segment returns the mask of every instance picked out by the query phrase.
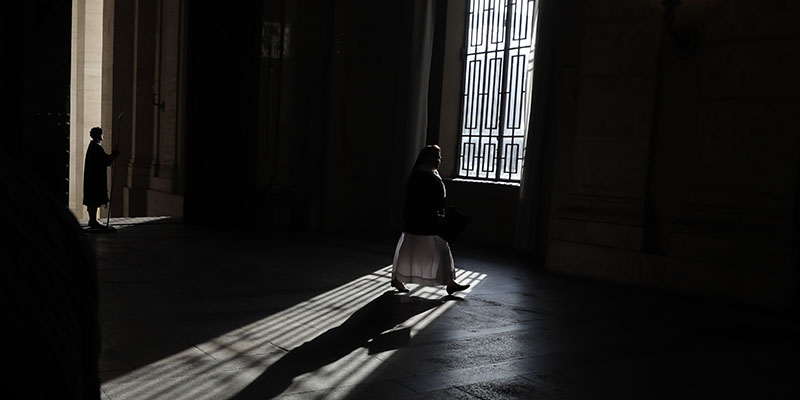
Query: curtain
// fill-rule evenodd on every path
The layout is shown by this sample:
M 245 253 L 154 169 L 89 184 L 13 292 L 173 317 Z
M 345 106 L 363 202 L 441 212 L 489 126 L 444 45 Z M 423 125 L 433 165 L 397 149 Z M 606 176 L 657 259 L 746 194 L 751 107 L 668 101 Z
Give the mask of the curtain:
M 418 152 L 425 144 L 427 132 L 428 116 L 428 92 L 432 57 L 434 25 L 434 0 L 413 0 L 413 20 L 411 38 L 408 103 L 407 107 L 408 113 L 407 118 L 408 124 L 405 157 L 405 169 L 406 173 L 412 168 Z
M 411 9 L 410 15 L 411 19 L 410 30 L 408 37 L 409 44 L 407 80 L 403 92 L 406 96 L 405 104 L 401 104 L 400 124 L 401 129 L 395 142 L 397 146 L 396 150 L 400 156 L 396 164 L 395 183 L 396 191 L 393 197 L 393 209 L 397 211 L 391 221 L 391 225 L 398 230 L 401 224 L 400 211 L 402 207 L 404 189 L 407 178 L 419 151 L 426 143 L 428 116 L 428 91 L 432 57 L 435 14 L 434 0 L 413 0 L 410 5 Z
M 523 164 L 523 170 L 520 187 L 517 222 L 515 229 L 514 247 L 519 250 L 532 252 L 537 250 L 540 210 L 542 203 L 542 195 L 541 191 L 542 183 L 544 147 L 548 121 L 548 109 L 550 102 L 550 92 L 553 58 L 553 32 L 556 27 L 554 8 L 556 1 L 540 0 L 538 6 L 537 38 L 535 46 L 533 81 L 534 88 L 530 106 L 525 158 Z

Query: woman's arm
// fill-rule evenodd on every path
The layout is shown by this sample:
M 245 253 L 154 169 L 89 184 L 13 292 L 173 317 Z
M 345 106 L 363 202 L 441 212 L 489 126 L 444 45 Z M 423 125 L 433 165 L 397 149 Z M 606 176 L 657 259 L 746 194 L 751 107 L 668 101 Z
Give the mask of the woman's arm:
M 112 164 L 114 160 L 119 154 L 120 153 L 118 149 L 114 149 L 111 153 L 112 154 L 106 154 L 104 150 L 103 152 L 105 164 L 106 166 L 110 166 Z

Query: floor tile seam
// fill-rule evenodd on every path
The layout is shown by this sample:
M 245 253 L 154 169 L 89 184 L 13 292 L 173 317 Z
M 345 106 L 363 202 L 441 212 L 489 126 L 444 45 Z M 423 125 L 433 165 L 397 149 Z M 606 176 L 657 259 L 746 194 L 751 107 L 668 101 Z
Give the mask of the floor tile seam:
M 317 389 L 312 389 L 308 390 L 298 391 L 287 393 L 282 393 L 275 397 L 274 398 L 278 399 L 288 397 L 304 396 L 304 394 L 319 393 L 334 391 L 338 389 L 349 388 L 356 388 L 360 386 L 366 386 L 370 382 L 361 382 L 361 383 L 338 385 Z M 393 381 L 390 379 L 384 379 L 384 381 Z
M 247 366 L 234 368 L 218 368 L 226 364 L 231 360 L 223 361 L 216 360 L 212 358 L 207 365 L 203 366 L 197 371 L 181 371 L 172 375 L 172 379 L 180 380 L 180 386 L 185 386 L 191 381 L 205 377 L 218 377 L 222 376 L 229 377 L 240 373 L 248 369 L 252 369 L 262 365 L 258 362 L 247 362 Z M 102 383 L 105 385 L 117 387 L 137 385 L 135 391 L 138 391 L 142 389 L 141 383 L 146 387 L 157 384 L 151 377 L 145 376 L 136 376 L 114 385 L 110 385 L 111 381 Z M 155 387 L 160 392 L 168 389 L 161 387 Z M 189 390 L 185 388 L 180 390 Z M 163 375 L 158 376 L 163 378 Z M 173 388 L 168 390 L 175 390 Z
M 518 323 L 520 322 L 513 319 L 502 316 L 498 316 L 491 314 L 481 313 L 468 309 L 457 309 L 453 311 L 456 311 L 460 313 L 467 314 L 475 316 L 487 316 L 498 319 L 511 324 Z
M 396 378 L 393 378 L 388 380 L 391 381 L 391 382 L 403 388 L 404 388 L 412 393 L 417 394 L 421 394 L 426 392 L 419 392 L 397 380 Z M 417 375 L 413 375 L 411 376 L 415 376 Z
M 196 344 L 192 344 L 192 348 L 193 347 L 207 356 L 213 360 L 217 360 L 216 358 L 207 352 L 205 351 Z
M 112 341 L 105 335 L 103 333 L 102 329 L 101 328 L 100 333 L 101 351 L 102 349 L 104 344 L 108 344 L 107 345 L 109 348 L 114 346 Z
M 102 387 L 102 382 L 101 384 L 100 391 L 105 397 L 104 398 L 110 399 L 114 400 L 113 399 Z
M 229 371 L 238 371 L 244 368 L 240 368 L 228 369 L 224 368 L 220 369 L 220 367 L 230 363 L 242 356 L 247 356 L 255 359 L 257 355 L 248 354 L 237 351 L 237 357 L 223 359 L 219 359 L 201 349 L 195 345 L 191 345 L 196 349 L 201 352 L 205 357 L 199 355 L 188 355 L 188 359 L 184 359 L 161 363 L 154 362 L 133 370 L 129 374 L 140 370 L 144 368 L 150 367 L 154 370 L 161 370 L 172 367 L 177 365 L 186 366 L 191 370 L 193 365 L 199 361 L 205 361 L 206 364 L 198 367 L 194 371 L 188 371 L 182 372 L 176 375 L 183 377 L 201 376 L 215 370 L 224 372 Z M 248 364 L 246 368 L 251 368 L 256 365 L 260 365 L 260 361 L 244 361 Z M 143 379 L 141 376 L 131 377 L 130 381 L 139 381 Z M 120 378 L 125 376 L 121 376 L 114 379 Z
M 396 355 L 396 351 L 384 359 L 378 356 L 382 353 L 368 354 L 368 356 L 373 358 L 379 362 L 383 366 L 387 366 L 401 371 L 405 373 L 409 376 L 415 376 L 414 372 L 403 367 L 402 366 L 391 363 L 392 358 Z M 392 378 L 388 380 L 393 380 Z
M 483 400 L 493 400 L 491 399 L 486 399 L 477 394 L 471 392 L 465 389 L 466 387 L 476 385 L 518 378 L 537 384 L 544 386 L 549 389 L 558 392 L 558 393 L 566 395 L 563 391 L 555 389 L 555 388 L 542 382 L 538 382 L 528 378 L 529 377 L 525 376 L 536 372 L 528 372 L 528 373 L 512 375 L 504 377 L 477 381 L 475 382 L 463 385 L 453 386 L 453 388 L 457 389 L 471 396 L 479 398 Z
M 256 358 L 272 353 L 249 353 L 232 350 L 230 351 L 236 355 L 232 357 L 220 358 L 219 354 L 216 356 L 203 350 L 197 346 L 194 345 L 182 351 L 183 352 L 193 348 L 202 354 L 186 354 L 174 360 L 169 360 L 169 357 L 154 361 L 137 369 L 148 368 L 153 369 L 163 369 L 178 366 L 184 366 L 198 369 L 200 365 L 204 364 L 203 368 L 219 365 L 232 362 L 238 359 L 249 358 Z
M 494 299 L 498 295 L 493 291 L 489 291 L 481 293 L 475 293 L 474 291 L 470 293 L 472 295 L 468 298 L 471 300 L 482 301 L 486 304 L 494 306 L 500 306 L 513 307 L 515 304 L 504 301 L 502 299 Z M 483 282 L 482 280 L 478 282 Z
M 117 349 L 118 345 L 114 345 L 111 341 L 101 336 L 103 342 L 107 343 L 109 345 L 105 346 L 106 351 L 109 351 L 113 349 L 117 357 L 121 358 L 126 367 L 130 367 L 135 365 L 127 355 Z M 100 353 L 98 359 L 98 366 L 99 368 L 100 359 L 103 354 L 104 345 L 101 341 Z M 113 370 L 100 370 L 103 372 L 113 372 Z
M 478 366 L 447 370 L 440 370 L 435 372 L 422 374 L 415 374 L 409 377 L 397 378 L 392 379 L 393 382 L 410 390 L 415 393 L 427 393 L 428 391 L 424 392 L 420 392 L 402 383 L 399 379 L 407 380 L 411 381 L 417 378 L 425 378 L 429 379 L 438 375 L 440 379 L 436 380 L 441 382 L 449 376 L 456 376 L 460 377 L 471 370 L 478 369 L 485 369 L 490 366 L 499 365 L 497 372 L 502 375 L 505 371 L 509 371 L 513 368 L 512 363 L 521 361 L 527 358 L 533 357 L 524 357 L 498 363 L 494 363 Z M 473 379 L 466 379 L 470 383 L 451 385 L 431 390 L 431 391 L 440 390 L 448 388 L 456 388 L 485 383 L 503 379 L 509 379 L 518 376 L 552 368 L 553 367 L 547 367 L 528 370 L 522 374 L 517 373 L 513 373 L 499 377 L 495 376 Z M 478 397 L 474 394 L 467 392 L 470 396 Z M 474 377 L 475 375 L 466 375 Z
M 494 400 L 492 399 L 487 399 L 477 394 L 472 393 L 464 389 L 465 387 L 470 385 L 474 385 L 475 383 L 467 385 L 453 386 L 452 388 L 461 392 L 471 397 L 476 398 L 482 400 Z
M 458 335 L 444 339 L 438 339 L 426 340 L 423 338 L 415 338 L 416 340 L 411 347 L 433 346 L 451 343 L 455 340 L 479 340 L 485 338 L 492 338 L 504 334 L 511 334 L 519 332 L 526 332 L 526 329 L 513 329 L 509 330 L 497 331 L 491 332 L 471 333 L 462 335 Z
M 531 327 L 527 326 L 515 326 L 510 324 L 500 328 L 492 328 L 487 332 L 471 332 L 463 335 L 459 335 L 458 339 L 474 339 L 489 336 L 493 336 L 498 334 L 530 331 Z M 424 344 L 426 345 L 444 343 L 452 341 L 452 337 L 445 340 L 431 341 L 420 341 L 419 344 Z M 110 346 L 115 347 L 114 342 L 110 338 L 104 337 L 104 339 Z M 309 325 L 316 326 L 314 323 Z
M 131 393 L 138 393 L 144 391 L 148 392 L 152 391 L 153 393 L 144 394 L 146 399 L 168 399 L 173 397 L 164 397 L 169 394 L 174 396 L 176 391 L 183 396 L 186 392 L 197 391 L 191 384 L 204 377 L 203 375 L 192 375 L 182 374 L 173 377 L 169 387 L 158 386 L 153 388 L 152 385 L 157 382 L 150 380 L 135 379 L 115 386 L 117 390 L 125 390 L 126 398 L 130 398 Z M 215 372 L 210 376 L 205 377 L 209 379 L 224 378 L 241 370 L 223 370 Z M 133 385 L 135 386 L 126 388 L 124 387 Z M 137 400 L 143 397 L 136 397 Z
M 101 383 L 105 387 L 119 387 L 144 384 L 151 385 L 162 383 L 165 377 L 171 380 L 179 379 L 184 380 L 200 379 L 206 377 L 223 376 L 231 376 L 247 370 L 260 367 L 263 364 L 255 363 L 251 363 L 242 367 L 230 368 L 217 368 L 200 371 L 180 371 L 176 372 L 172 371 L 166 374 L 158 374 L 155 381 L 153 376 L 145 376 L 148 374 L 137 375 L 112 384 L 112 381 L 122 378 L 127 378 L 124 376 L 117 377 L 109 381 Z M 223 363 L 215 363 L 218 364 L 225 364 Z
M 235 341 L 240 341 L 244 339 L 246 337 L 239 335 L 231 335 L 229 334 L 230 332 L 227 333 L 219 336 L 215 338 L 210 339 L 209 341 L 211 341 L 222 338 L 231 338 L 237 340 Z M 251 332 L 246 336 L 248 337 L 259 334 L 265 334 L 262 332 Z M 298 323 L 295 325 L 303 326 L 307 325 L 305 324 Z M 275 344 L 269 341 L 266 342 L 268 342 L 274 345 L 276 345 Z
M 306 340 L 312 340 L 318 336 L 323 334 L 329 330 L 340 326 L 347 319 L 350 314 L 344 313 L 337 313 L 321 319 L 315 319 L 313 314 L 309 314 L 301 319 L 285 321 L 278 321 L 273 323 L 280 323 L 287 326 L 286 328 L 282 328 L 270 334 L 275 335 L 279 335 L 284 338 L 289 333 L 288 328 L 294 326 L 301 326 L 305 327 L 325 329 L 325 332 L 321 332 L 313 337 L 309 336 Z M 249 333 L 245 336 L 261 335 L 264 334 L 263 327 L 258 327 L 258 331 Z M 302 311 L 317 311 L 312 309 Z
M 131 370 L 127 369 L 118 369 L 102 370 L 98 371 L 100 376 L 101 375 L 105 375 L 112 374 L 115 376 L 112 378 L 110 378 L 104 381 L 102 379 L 100 382 L 100 387 L 102 387 L 107 383 L 112 381 L 124 375 L 127 372 Z
M 443 369 L 422 373 L 424 374 L 410 372 L 392 362 L 391 359 L 385 362 L 391 365 L 391 366 L 411 373 L 410 377 L 404 377 L 401 379 L 421 377 L 428 377 L 434 375 L 450 375 L 457 374 L 460 376 L 464 373 L 472 370 L 496 367 L 500 370 L 505 370 L 514 364 L 526 360 L 536 360 L 538 356 L 523 356 L 525 357 L 510 358 L 503 361 L 490 363 L 479 365 L 474 365 L 466 367 L 450 369 Z M 525 371 L 525 373 L 532 373 L 546 369 L 550 369 L 553 367 L 549 367 L 545 368 L 537 368 Z
M 497 307 L 517 311 L 528 312 L 547 317 L 552 316 L 552 311 L 546 311 L 546 305 L 542 305 L 539 307 L 528 307 L 518 304 L 496 300 L 492 300 L 490 301 L 486 301 L 482 304 L 488 307 Z M 485 297 L 487 298 L 491 297 L 491 293 L 485 294 L 480 294 L 476 295 L 474 294 L 467 299 L 470 300 L 475 300 L 479 302 Z
M 190 370 L 192 366 L 196 366 L 198 361 L 202 361 L 206 357 L 210 357 L 204 361 L 208 364 L 202 368 L 204 368 L 212 364 L 221 364 L 220 361 L 206 355 L 202 358 L 198 358 L 193 360 L 186 360 L 176 361 L 154 364 L 153 363 L 145 365 L 128 372 L 128 373 L 114 379 L 125 378 L 125 382 L 139 381 L 146 378 L 142 378 L 142 375 L 153 375 L 153 371 L 162 371 L 164 370 L 177 371 L 176 366 L 186 366 Z M 193 376 L 198 375 L 197 373 L 176 373 L 177 376 Z M 128 376 L 136 372 L 141 372 L 132 376 Z
M 235 349 L 229 345 L 223 346 L 217 350 L 228 351 L 235 356 L 222 359 L 216 357 L 198 348 L 201 351 L 207 355 L 218 364 L 230 363 L 237 359 L 248 358 L 256 359 L 264 356 L 274 354 L 270 352 L 262 352 L 254 353 L 253 350 L 256 350 L 266 344 L 271 345 L 284 352 L 281 356 L 281 358 L 287 355 L 292 350 L 288 350 L 270 341 L 268 341 L 260 345 L 249 345 L 244 349 Z M 260 362 L 254 362 L 257 364 Z
M 284 351 L 288 354 L 293 349 L 288 349 L 281 346 L 277 344 L 270 340 L 266 342 Z
M 571 396 L 571 394 L 557 387 L 542 380 L 534 378 L 529 377 L 530 374 L 522 374 L 517 376 L 531 382 L 545 387 L 558 393 L 568 397 L 569 399 Z
M 471 332 L 464 334 L 458 334 L 454 337 L 450 337 L 441 339 L 427 340 L 423 337 L 415 337 L 415 341 L 412 347 L 423 346 L 439 345 L 444 344 L 451 343 L 455 340 L 475 340 L 483 338 L 495 338 L 499 335 L 505 334 L 522 333 L 529 333 L 536 334 L 536 332 L 531 332 L 531 328 L 509 326 L 510 329 L 505 330 L 492 328 L 490 332 Z M 453 332 L 453 329 L 448 331 Z

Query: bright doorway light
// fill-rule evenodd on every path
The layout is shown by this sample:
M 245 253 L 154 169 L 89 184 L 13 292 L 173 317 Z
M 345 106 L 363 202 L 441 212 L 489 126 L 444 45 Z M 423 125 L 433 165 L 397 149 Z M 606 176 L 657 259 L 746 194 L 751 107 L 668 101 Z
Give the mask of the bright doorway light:
M 83 196 L 83 171 L 85 154 L 89 141 L 89 128 L 101 126 L 103 28 L 103 0 L 81 0 L 72 2 L 72 18 L 70 88 L 69 207 L 78 220 L 88 220 L 88 213 L 82 204 Z M 107 134 L 106 139 L 111 136 Z

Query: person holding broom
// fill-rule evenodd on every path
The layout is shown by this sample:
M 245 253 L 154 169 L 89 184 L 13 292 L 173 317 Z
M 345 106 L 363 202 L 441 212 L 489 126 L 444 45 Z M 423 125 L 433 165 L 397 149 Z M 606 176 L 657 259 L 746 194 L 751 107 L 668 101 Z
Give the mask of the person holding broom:
M 97 221 L 97 210 L 100 206 L 104 206 L 109 202 L 107 182 L 107 168 L 119 154 L 119 150 L 115 148 L 111 154 L 107 154 L 101 146 L 103 139 L 103 132 L 101 127 L 95 127 L 90 130 L 91 141 L 86 152 L 84 172 L 83 199 L 83 203 L 87 208 L 89 216 L 89 227 L 95 229 L 101 229 L 105 227 Z

